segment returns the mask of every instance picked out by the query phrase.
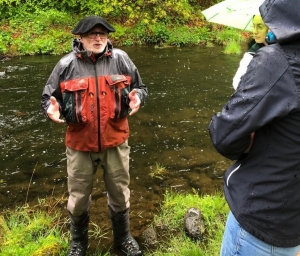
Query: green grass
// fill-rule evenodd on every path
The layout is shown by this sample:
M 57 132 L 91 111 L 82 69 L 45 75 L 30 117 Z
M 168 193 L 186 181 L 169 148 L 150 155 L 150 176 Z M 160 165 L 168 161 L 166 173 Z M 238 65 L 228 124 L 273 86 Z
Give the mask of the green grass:
M 149 174 L 151 178 L 156 178 L 162 180 L 167 175 L 167 171 L 166 167 L 156 162 L 154 168 L 151 168 L 151 170 L 150 174 Z
M 43 255 L 65 255 L 66 248 L 68 247 L 68 238 L 60 233 L 62 227 L 66 222 L 60 219 L 60 212 L 50 216 L 46 211 L 32 209 L 27 206 L 17 208 L 14 212 L 11 211 L 3 213 L 0 217 L 0 229 L 1 235 L 0 244 L 1 256 L 26 255 L 30 255 L 34 256 Z
M 163 204 L 161 206 L 161 213 L 154 217 L 154 222 L 152 225 L 158 229 L 164 230 L 163 232 L 159 232 L 161 239 L 165 241 L 155 252 L 151 252 L 150 255 L 157 256 L 179 255 L 184 256 L 209 255 L 211 256 L 218 255 L 224 229 L 225 222 L 229 209 L 225 200 L 221 193 L 217 192 L 213 195 L 207 195 L 199 196 L 196 192 L 193 194 L 175 193 L 167 190 Z M 203 239 L 199 241 L 193 241 L 185 235 L 184 227 L 184 216 L 186 211 L 191 207 L 198 208 L 202 213 L 204 220 L 204 230 Z
M 238 42 L 234 41 L 229 41 L 226 45 L 224 52 L 226 54 L 240 54 L 242 50 L 241 51 L 241 46 Z
M 221 192 L 217 192 L 213 195 L 207 195 L 199 196 L 196 192 L 192 193 L 176 193 L 168 190 L 161 205 L 161 210 L 159 214 L 154 216 L 153 221 L 150 226 L 155 229 L 157 233 L 158 241 L 155 248 L 149 249 L 145 253 L 146 256 L 171 256 L 176 255 L 185 256 L 218 255 L 224 228 L 225 220 L 229 210 L 225 200 Z M 0 214 L 0 256 L 28 256 L 55 255 L 59 256 L 66 255 L 69 247 L 70 236 L 67 230 L 68 226 L 68 218 L 63 218 L 58 206 L 61 205 L 60 199 L 56 200 L 52 198 L 39 200 L 39 204 L 33 207 L 25 206 L 16 208 L 14 211 L 5 211 Z M 184 217 L 187 210 L 192 207 L 197 208 L 202 212 L 204 223 L 203 236 L 202 240 L 194 241 L 187 237 L 184 230 Z M 106 238 L 106 233 L 95 223 L 90 223 L 89 235 L 91 239 L 99 239 L 98 250 L 88 256 L 111 256 L 109 251 L 101 252 L 101 240 Z

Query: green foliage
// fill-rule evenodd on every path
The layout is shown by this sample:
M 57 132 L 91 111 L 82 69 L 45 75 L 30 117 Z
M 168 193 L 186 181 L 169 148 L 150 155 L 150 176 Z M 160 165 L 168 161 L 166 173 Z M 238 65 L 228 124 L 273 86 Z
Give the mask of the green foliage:
M 179 24 L 183 25 L 184 24 L 196 24 L 200 19 L 201 15 L 195 14 L 198 12 L 190 5 L 190 1 L 182 0 L 176 0 L 178 1 L 170 0 L 165 0 L 167 1 L 161 0 L 160 1 L 152 0 L 148 1 L 148 6 L 147 10 L 151 8 L 150 4 L 154 5 L 153 6 L 153 10 L 151 13 L 151 17 L 154 22 L 161 22 L 167 24 L 171 24 L 175 25 Z M 201 6 L 199 4 L 198 8 Z
M 162 23 L 156 23 L 148 25 L 143 33 L 144 37 L 144 42 L 150 44 L 161 44 L 169 40 L 170 34 L 170 29 L 168 29 L 166 25 Z
M 17 18 L 10 21 L 10 33 L 15 36 L 15 40 L 6 41 L 5 43 L 9 44 L 17 49 L 18 53 L 22 55 L 47 54 L 61 54 L 71 50 L 71 41 L 73 37 L 70 32 L 73 26 L 71 17 L 64 13 L 54 9 L 47 11 L 38 10 L 35 14 L 28 15 L 25 19 Z M 2 32 L 0 36 L 4 33 Z
M 79 20 L 88 15 L 98 15 L 104 17 L 116 28 L 116 32 L 111 34 L 110 38 L 115 46 L 142 45 L 168 45 L 175 46 L 204 44 L 211 47 L 213 42 L 226 45 L 228 41 L 241 42 L 241 34 L 236 30 L 231 30 L 227 28 L 211 28 L 205 24 L 201 10 L 219 1 L 220 0 L 150 0 L 146 1 L 142 0 L 84 0 L 80 1 L 74 0 L 51 1 L 47 0 L 0 0 L 0 54 L 26 55 L 41 54 L 62 54 L 71 51 L 72 29 Z
M 197 40 L 196 37 L 192 36 L 190 32 L 188 27 L 184 26 L 179 26 L 181 27 L 176 27 L 171 31 L 169 40 L 167 42 L 168 44 L 173 45 L 179 46 L 184 44 L 188 44 L 192 41 L 196 39 Z M 196 42 L 196 43 L 197 44 L 199 42 Z
M 0 31 L 0 54 L 5 54 L 7 51 L 7 47 L 10 43 L 12 40 L 11 33 L 6 31 Z
M 18 38 L 15 42 L 18 47 L 18 52 L 22 55 L 31 55 L 35 54 L 34 47 L 29 40 L 22 40 L 22 38 Z
M 226 46 L 224 52 L 224 53 L 229 54 L 240 54 L 241 52 L 241 45 L 235 41 L 229 41 Z
M 177 45 L 175 46 L 186 45 L 197 45 L 201 43 L 203 43 L 209 40 L 212 40 L 212 33 L 209 32 L 207 28 L 203 27 L 197 28 L 192 28 L 185 26 L 179 26 L 174 28 L 173 28 L 170 33 L 169 39 L 165 41 L 171 45 Z
M 245 39 L 239 31 L 235 29 L 229 28 L 224 28 L 226 29 L 217 32 L 216 35 L 216 42 L 220 44 L 222 44 L 226 46 L 224 52 L 224 53 L 229 54 L 240 54 L 241 52 L 241 42 L 245 41 Z
M 58 10 L 59 9 L 54 9 L 40 10 L 40 9 L 36 11 L 34 15 L 31 14 L 29 17 L 31 17 L 29 18 L 35 22 L 37 21 L 40 23 L 45 23 L 46 26 L 57 25 L 66 25 L 73 26 L 74 22 L 73 18 L 67 12 Z
M 217 31 L 216 34 L 216 39 L 217 43 L 224 44 L 229 41 L 234 41 L 239 43 L 245 40 L 242 36 L 240 32 L 236 29 L 225 27 L 225 29 Z
M 109 37 L 109 38 L 115 46 L 120 45 L 126 46 L 130 46 L 136 44 L 139 39 L 137 34 L 133 32 L 135 31 L 134 29 L 127 26 L 121 25 L 117 23 L 112 23 L 112 24 L 116 31 L 115 32 L 110 34 Z
M 206 43 L 210 41 L 213 41 L 214 37 L 214 33 L 213 33 L 206 27 L 199 27 L 198 29 L 198 27 L 194 29 L 194 31 L 197 35 L 199 38 L 200 43 Z

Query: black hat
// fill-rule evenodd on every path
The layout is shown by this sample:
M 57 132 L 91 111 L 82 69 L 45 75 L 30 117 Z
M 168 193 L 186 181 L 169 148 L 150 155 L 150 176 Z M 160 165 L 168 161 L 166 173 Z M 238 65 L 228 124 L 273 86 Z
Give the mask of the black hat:
M 104 26 L 107 31 L 110 32 L 115 32 L 115 30 L 106 20 L 101 17 L 97 16 L 88 16 L 90 17 L 86 17 L 80 21 L 72 31 L 73 34 L 75 35 L 79 35 L 84 34 L 91 30 L 94 26 L 99 24 L 100 25 Z

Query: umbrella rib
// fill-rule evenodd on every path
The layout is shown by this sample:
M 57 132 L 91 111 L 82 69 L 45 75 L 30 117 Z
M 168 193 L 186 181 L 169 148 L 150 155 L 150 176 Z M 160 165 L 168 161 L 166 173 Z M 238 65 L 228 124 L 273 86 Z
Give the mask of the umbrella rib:
M 208 21 L 218 15 L 218 13 L 216 13 L 216 14 L 209 18 Z
M 253 19 L 250 19 L 244 28 L 244 31 L 246 29 L 249 24 L 252 20 Z

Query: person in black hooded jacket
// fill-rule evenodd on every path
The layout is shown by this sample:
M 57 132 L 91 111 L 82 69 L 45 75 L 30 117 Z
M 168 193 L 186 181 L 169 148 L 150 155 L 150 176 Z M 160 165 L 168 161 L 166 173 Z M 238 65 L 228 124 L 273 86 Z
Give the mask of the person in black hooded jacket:
M 248 68 L 237 89 L 220 113 L 215 114 L 212 118 L 209 127 L 209 131 L 212 143 L 217 151 L 224 156 L 235 161 L 224 174 L 224 193 L 230 209 L 223 238 L 220 255 L 224 256 L 237 255 L 265 256 L 270 255 L 277 255 L 296 256 L 300 249 L 300 104 L 300 1 L 276 0 L 266 0 L 260 7 L 260 13 L 265 23 L 276 37 L 276 41 L 258 50 L 249 64 Z

